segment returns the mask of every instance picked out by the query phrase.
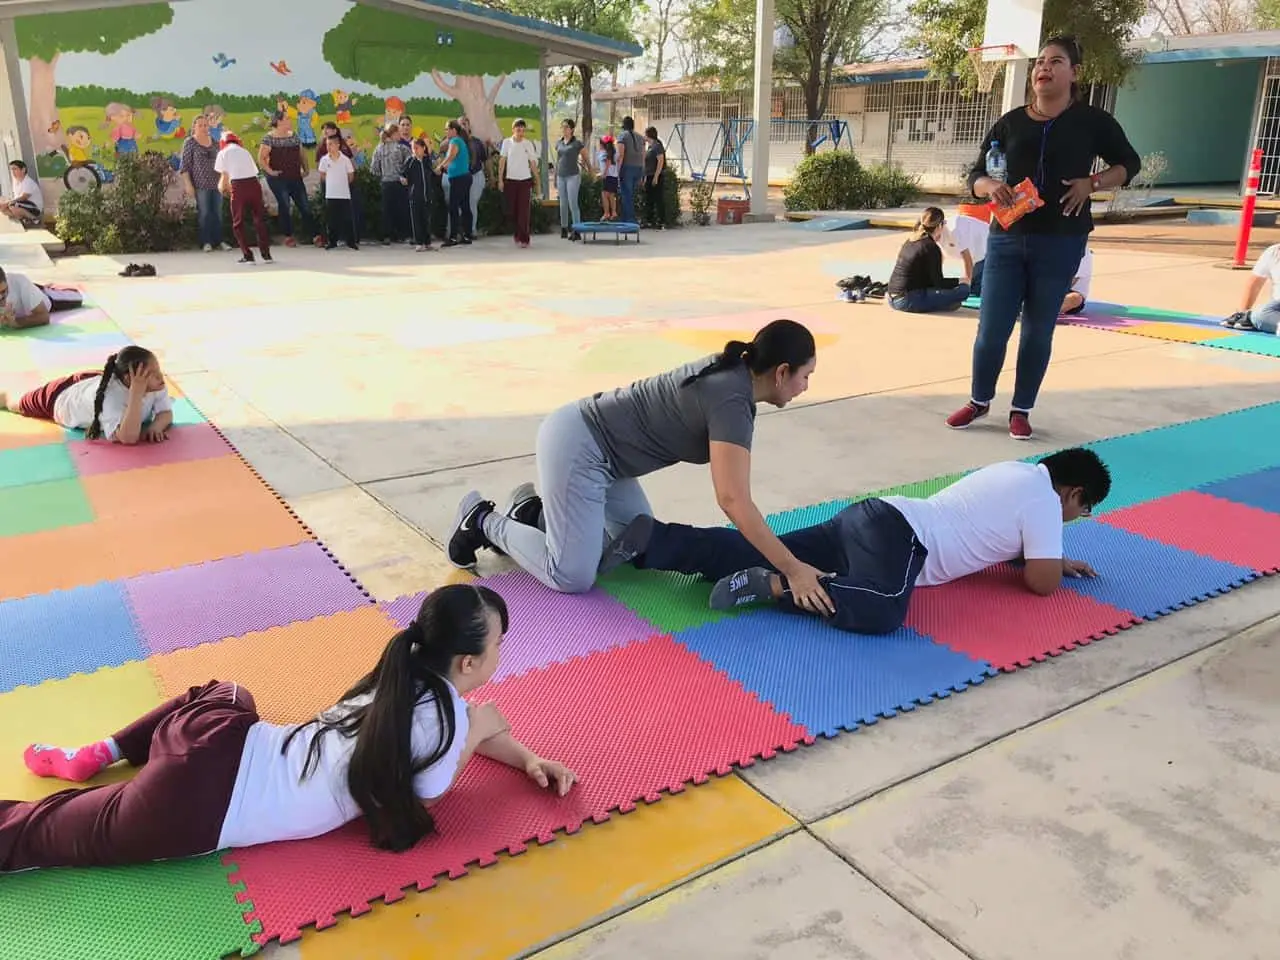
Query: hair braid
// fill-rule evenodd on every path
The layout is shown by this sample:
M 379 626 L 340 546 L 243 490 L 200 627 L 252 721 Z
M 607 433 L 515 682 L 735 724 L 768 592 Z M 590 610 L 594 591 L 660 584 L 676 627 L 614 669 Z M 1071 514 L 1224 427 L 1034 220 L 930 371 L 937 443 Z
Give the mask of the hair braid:
M 86 438 L 91 440 L 100 438 L 102 434 L 100 419 L 106 392 L 112 378 L 117 375 L 117 362 L 118 354 L 114 353 L 108 356 L 103 369 L 94 399 L 94 417 L 86 432 Z

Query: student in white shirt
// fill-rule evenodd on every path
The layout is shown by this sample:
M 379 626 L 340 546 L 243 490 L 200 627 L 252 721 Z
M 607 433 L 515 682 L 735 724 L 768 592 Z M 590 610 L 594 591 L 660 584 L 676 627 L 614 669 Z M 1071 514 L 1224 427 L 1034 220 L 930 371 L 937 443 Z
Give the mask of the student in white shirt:
M 1065 315 L 1077 315 L 1082 312 L 1086 304 L 1090 289 L 1093 260 L 1093 254 L 1091 250 L 1086 248 L 1070 288 L 1064 299 L 1060 314 Z
M 989 223 L 962 213 L 952 217 L 945 233 L 942 248 L 948 256 L 960 256 L 963 266 L 963 282 L 969 286 L 971 296 L 980 296 L 983 266 L 989 232 Z
M 324 191 L 328 229 L 327 250 L 336 248 L 339 238 L 343 238 L 347 247 L 353 250 L 359 250 L 358 239 L 355 226 L 353 202 L 353 183 L 356 175 L 353 161 L 342 152 L 342 139 L 334 134 L 326 140 L 327 152 L 319 161 L 318 170 L 324 178 Z
M 172 403 L 159 363 L 151 351 L 136 345 L 129 345 L 108 357 L 102 371 L 84 371 L 57 379 L 19 396 L 0 390 L 0 408 L 31 418 L 49 420 L 64 428 L 85 430 L 86 439 L 133 445 L 141 441 L 158 442 L 165 440 L 172 425 Z
M 299 727 L 261 721 L 251 693 L 233 682 L 212 681 L 169 701 L 108 738 L 70 751 L 38 744 L 27 747 L 23 760 L 34 774 L 82 783 L 121 759 L 141 768 L 132 780 L 51 796 L 32 802 L 0 801 L 0 872 L 49 867 L 128 864 L 205 854 L 220 849 L 320 836 L 364 815 L 373 847 L 397 852 L 407 850 L 436 830 L 429 807 L 451 788 L 474 753 L 522 770 L 535 784 L 564 796 L 577 778 L 564 764 L 538 757 L 519 742 L 493 703 L 468 704 L 463 697 L 493 677 L 509 615 L 503 599 L 487 586 L 447 585 L 426 595 L 415 622 L 391 638 L 375 667 L 333 706 Z
M 8 273 L 0 267 L 0 328 L 21 329 L 45 325 L 50 322 L 50 314 L 53 308 L 52 300 L 41 288 L 24 275 L 17 273 Z
M 1280 253 L 1280 244 L 1275 244 L 1265 249 L 1256 262 L 1240 302 L 1240 309 L 1222 322 L 1224 326 L 1247 330 L 1256 330 L 1272 334 L 1280 334 Z M 1267 280 L 1271 283 L 1270 301 L 1255 311 L 1253 307 Z
M 222 133 L 220 149 L 214 162 L 214 171 L 220 174 L 219 191 L 230 198 L 233 233 L 241 249 L 242 256 L 238 263 L 253 264 L 255 260 L 244 226 L 245 214 L 251 215 L 254 221 L 259 247 L 263 261 L 269 263 L 273 261 L 270 251 L 270 237 L 266 222 L 265 203 L 257 163 L 236 134 L 229 130 Z
M 1085 516 L 1110 493 L 1110 471 L 1092 450 L 1074 447 L 1048 456 L 1037 463 L 1001 462 L 977 470 L 927 499 L 892 496 L 860 500 L 826 522 L 779 537 L 798 559 L 830 574 L 822 581 L 836 609 L 830 621 L 840 629 L 866 634 L 889 634 L 903 625 L 913 588 L 947 583 L 1002 562 L 1023 562 L 1023 580 L 1029 592 L 1046 597 L 1059 587 L 1063 577 L 1094 577 L 1096 573 L 1087 563 L 1063 557 L 1063 523 Z M 795 610 L 785 577 L 774 571 L 738 531 L 727 527 L 703 528 L 661 523 L 642 515 L 606 550 L 601 573 L 628 561 L 640 568 L 692 573 L 717 582 L 711 596 L 711 607 L 723 610 L 768 601 Z
M 536 192 L 536 183 L 540 173 L 540 159 L 538 147 L 526 137 L 526 125 L 524 119 L 516 119 L 513 124 L 512 136 L 502 142 L 498 175 L 498 187 L 506 199 L 509 213 L 514 222 L 514 241 L 518 247 L 527 248 L 531 244 L 530 226 L 532 199 Z
M 43 196 L 38 181 L 29 174 L 26 164 L 20 160 L 10 162 L 12 198 L 0 199 L 0 211 L 12 219 L 24 223 L 40 221 L 43 211 Z

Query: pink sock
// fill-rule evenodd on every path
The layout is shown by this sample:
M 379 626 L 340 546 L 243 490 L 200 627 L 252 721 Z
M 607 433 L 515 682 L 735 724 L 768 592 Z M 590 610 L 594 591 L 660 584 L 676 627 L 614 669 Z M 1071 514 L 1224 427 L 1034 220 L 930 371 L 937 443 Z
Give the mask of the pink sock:
M 31 772 L 38 776 L 55 778 L 73 782 L 83 782 L 91 779 L 107 767 L 121 759 L 120 751 L 111 737 L 76 749 L 68 749 L 42 744 L 32 744 L 24 751 L 24 763 Z

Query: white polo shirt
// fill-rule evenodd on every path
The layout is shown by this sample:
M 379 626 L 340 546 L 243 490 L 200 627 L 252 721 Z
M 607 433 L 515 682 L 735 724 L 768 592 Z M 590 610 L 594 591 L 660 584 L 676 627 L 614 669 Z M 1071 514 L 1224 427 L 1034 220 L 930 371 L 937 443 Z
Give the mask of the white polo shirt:
M 505 179 L 518 181 L 531 180 L 539 157 L 538 147 L 527 138 L 518 141 L 512 138 L 504 140 L 501 147 L 501 157 L 506 158 Z
M 1263 253 L 1259 256 L 1251 272 L 1255 276 L 1270 280 L 1272 284 L 1272 299 L 1280 299 L 1280 244 L 1275 244 L 1265 249 Z
M 917 586 L 944 584 L 1022 555 L 1025 559 L 1061 559 L 1063 554 L 1063 520 L 1061 500 L 1052 483 L 1047 468 L 1039 464 L 1012 461 L 997 463 L 977 470 L 927 499 L 892 496 L 882 498 L 903 514 L 928 552 Z
M 1093 255 L 1091 250 L 1086 249 L 1070 289 L 1088 300 L 1093 264 Z
M 215 159 L 214 170 L 220 174 L 226 172 L 232 181 L 250 179 L 258 177 L 258 167 L 252 155 L 241 145 L 234 143 L 229 143 L 220 149 Z
M 57 396 L 53 411 L 54 421 L 65 429 L 88 429 L 93 419 L 96 396 L 101 376 L 85 379 L 68 387 Z M 103 439 L 113 439 L 125 415 L 129 399 L 129 389 L 114 375 L 104 392 L 102 409 L 99 418 Z M 143 397 L 141 423 L 147 424 L 162 412 L 173 412 L 172 400 L 166 389 L 146 393 Z
M 948 243 L 944 244 L 947 254 L 959 257 L 963 252 L 967 251 L 975 264 L 985 259 L 989 228 L 988 223 L 966 215 L 957 215 L 952 221 L 949 227 Z
M 13 199 L 25 194 L 27 202 L 34 204 L 42 213 L 44 205 L 42 190 L 37 180 L 27 173 L 20 180 L 16 179 L 12 180 Z
M 47 310 L 52 306 L 50 298 L 26 276 L 15 272 L 6 272 L 6 280 L 8 291 L 6 302 L 13 306 L 15 316 L 20 318 L 28 316 L 42 306 Z
M 354 167 L 350 159 L 340 152 L 336 158 L 332 155 L 326 153 L 321 159 L 318 165 L 318 170 L 324 177 L 326 199 L 343 199 L 350 200 L 352 196 L 352 186 L 349 177 L 350 173 L 354 171 Z

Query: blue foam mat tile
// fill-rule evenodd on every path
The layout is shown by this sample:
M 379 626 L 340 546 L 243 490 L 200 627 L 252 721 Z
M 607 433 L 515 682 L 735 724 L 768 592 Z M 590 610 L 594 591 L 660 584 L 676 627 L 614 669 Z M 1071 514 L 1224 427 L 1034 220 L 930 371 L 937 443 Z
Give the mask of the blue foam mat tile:
M 771 514 L 766 517 L 766 521 L 775 534 L 780 535 L 824 522 L 830 519 L 852 504 L 853 500 L 845 498 Z
M 0 693 L 24 685 L 35 685 L 47 680 L 64 678 L 76 673 L 89 673 L 102 668 L 144 659 L 146 654 L 120 584 L 107 582 L 90 586 L 0 602 Z
M 1099 574 L 1097 578 L 1064 578 L 1063 585 L 1093 600 L 1126 610 L 1143 619 L 1153 619 L 1218 595 L 1257 578 L 1258 574 L 1250 568 L 1226 562 L 1172 546 L 1094 520 L 1083 520 L 1067 525 L 1064 531 L 1064 553 L 1071 558 L 1088 562 Z
M 1201 342 L 1201 345 L 1220 349 L 1266 356 L 1280 357 L 1280 336 L 1266 334 L 1255 332 L 1243 332 L 1233 337 L 1221 337 Z
M 1280 467 L 1258 471 L 1203 485 L 1197 488 L 1199 492 L 1278 514 L 1280 514 Z
M 813 615 L 762 608 L 730 619 L 677 632 L 674 639 L 777 710 L 806 727 L 812 735 L 833 736 L 959 692 L 997 673 L 990 665 L 949 649 L 906 627 L 886 636 L 866 636 L 838 630 Z

